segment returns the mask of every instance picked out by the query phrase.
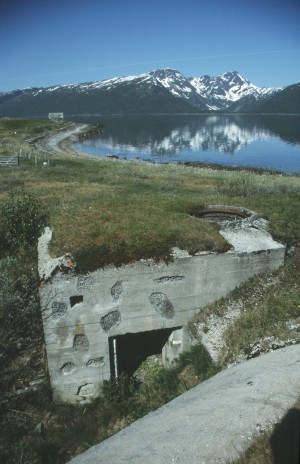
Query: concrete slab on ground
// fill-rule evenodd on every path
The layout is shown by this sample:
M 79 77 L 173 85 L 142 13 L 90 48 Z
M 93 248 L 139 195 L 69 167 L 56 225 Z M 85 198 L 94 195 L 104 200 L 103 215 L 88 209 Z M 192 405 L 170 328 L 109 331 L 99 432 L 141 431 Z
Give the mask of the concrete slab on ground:
M 293 345 L 236 365 L 225 370 L 172 401 L 154 412 L 149 414 L 113 436 L 71 460 L 70 464 L 100 464 L 104 463 L 121 464 L 127 463 L 134 464 L 202 464 L 225 463 L 238 457 L 239 453 L 249 447 L 254 436 L 274 424 L 279 423 L 293 405 L 300 394 L 300 345 Z M 299 457 L 299 451 L 289 446 L 289 452 L 294 453 L 292 457 L 286 456 L 285 463 L 294 464 Z

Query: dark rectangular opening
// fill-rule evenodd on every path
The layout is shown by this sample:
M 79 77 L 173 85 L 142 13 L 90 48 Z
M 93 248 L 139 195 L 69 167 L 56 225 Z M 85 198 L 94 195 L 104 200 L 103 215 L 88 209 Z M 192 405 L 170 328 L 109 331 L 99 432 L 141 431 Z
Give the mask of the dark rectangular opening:
M 70 299 L 70 303 L 71 307 L 72 307 L 77 304 L 83 302 L 83 296 L 81 295 L 74 295 L 76 296 L 71 296 Z
M 172 332 L 181 328 L 182 326 L 165 329 L 161 329 L 135 333 L 129 333 L 112 337 L 109 337 L 110 368 L 111 372 L 111 377 L 114 378 L 124 372 L 131 377 L 144 360 L 151 355 L 161 354 L 163 346 L 164 346 Z

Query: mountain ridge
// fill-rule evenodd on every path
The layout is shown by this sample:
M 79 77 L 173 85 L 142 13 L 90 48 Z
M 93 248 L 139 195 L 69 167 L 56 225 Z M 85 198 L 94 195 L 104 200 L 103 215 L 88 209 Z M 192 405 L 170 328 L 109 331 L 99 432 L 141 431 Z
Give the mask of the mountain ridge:
M 260 106 L 272 101 L 275 96 L 285 91 L 288 99 L 289 88 L 257 87 L 236 71 L 227 72 L 217 76 L 186 77 L 178 71 L 170 68 L 164 68 L 135 76 L 117 77 L 110 79 L 80 83 L 66 84 L 46 87 L 19 89 L 9 92 L 0 92 L 0 116 L 16 117 L 37 116 L 45 116 L 50 112 L 63 112 L 68 115 L 89 114 L 104 114 L 127 113 L 131 114 L 168 113 L 238 112 L 260 111 Z M 276 98 L 274 104 L 269 107 L 271 112 L 276 112 Z M 283 105 L 279 97 L 279 107 Z M 292 112 L 297 112 L 296 106 Z

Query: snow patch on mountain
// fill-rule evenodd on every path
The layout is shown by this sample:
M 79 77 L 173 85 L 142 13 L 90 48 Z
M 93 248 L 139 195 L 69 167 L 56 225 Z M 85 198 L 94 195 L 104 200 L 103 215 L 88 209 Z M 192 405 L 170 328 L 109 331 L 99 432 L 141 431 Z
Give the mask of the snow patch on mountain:
M 263 96 L 270 95 L 281 89 L 269 88 L 261 88 L 251 83 L 236 71 L 225 73 L 219 76 L 213 77 L 207 75 L 200 77 L 195 77 L 190 79 L 191 84 L 193 85 L 199 95 L 206 100 L 207 104 L 213 110 L 224 109 L 229 106 L 231 102 L 235 102 L 246 96 L 251 96 L 256 100 Z
M 151 76 L 164 87 L 170 91 L 174 95 L 181 98 L 190 99 L 191 94 L 196 91 L 195 90 L 188 80 L 179 72 L 175 70 L 167 68 L 168 69 L 163 69 L 151 72 L 150 75 Z

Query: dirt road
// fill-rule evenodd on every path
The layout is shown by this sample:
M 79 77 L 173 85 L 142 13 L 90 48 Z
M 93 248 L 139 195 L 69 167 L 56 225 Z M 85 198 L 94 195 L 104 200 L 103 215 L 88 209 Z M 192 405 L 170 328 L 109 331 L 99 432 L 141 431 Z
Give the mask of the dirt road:
M 72 124 L 70 127 L 47 133 L 29 141 L 28 141 L 30 145 L 39 150 L 45 153 L 50 154 L 60 154 L 65 153 L 80 154 L 75 149 L 71 147 L 72 142 L 75 142 L 78 135 L 83 132 L 87 129 L 88 125 L 84 124 Z

